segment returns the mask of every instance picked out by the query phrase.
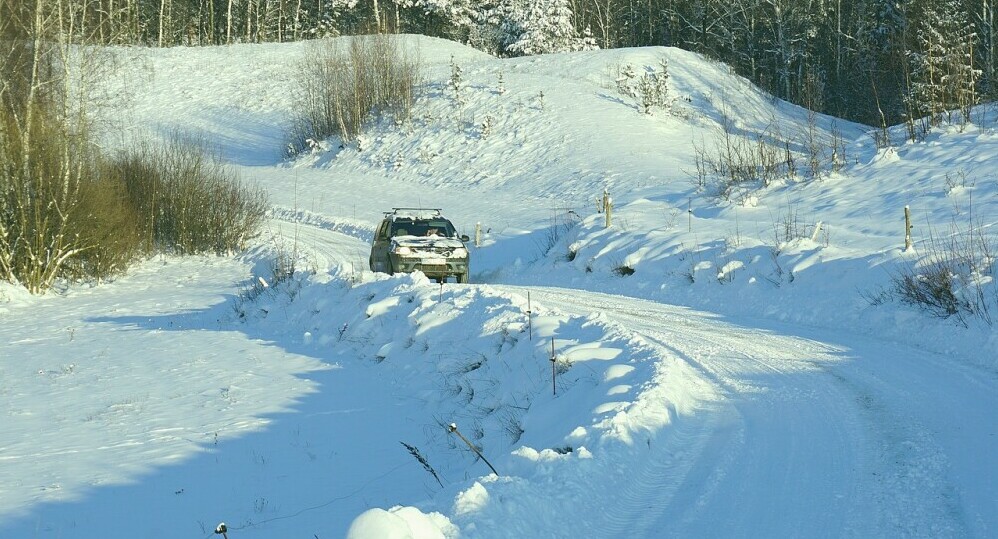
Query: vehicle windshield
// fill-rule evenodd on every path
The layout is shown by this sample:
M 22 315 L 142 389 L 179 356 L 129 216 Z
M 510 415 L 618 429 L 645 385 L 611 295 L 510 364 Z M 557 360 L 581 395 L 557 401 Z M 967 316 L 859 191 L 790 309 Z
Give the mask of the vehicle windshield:
M 391 230 L 391 236 L 429 236 L 452 237 L 456 237 L 456 232 L 452 224 L 447 219 L 433 219 L 427 220 L 419 219 L 417 220 L 396 220 L 392 223 Z

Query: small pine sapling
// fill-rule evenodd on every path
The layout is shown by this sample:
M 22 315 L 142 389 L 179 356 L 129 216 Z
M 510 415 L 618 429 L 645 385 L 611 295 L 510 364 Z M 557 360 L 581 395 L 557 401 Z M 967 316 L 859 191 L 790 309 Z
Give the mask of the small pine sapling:
M 453 56 L 451 58 L 451 75 L 448 81 L 447 86 L 453 93 L 455 104 L 460 105 L 464 105 L 463 92 L 464 85 L 462 68 L 456 63 Z
M 615 81 L 619 92 L 624 95 L 632 97 L 637 97 L 636 93 L 633 87 L 633 83 L 637 76 L 633 67 L 629 64 L 625 64 L 622 68 L 618 68 L 618 73 Z
M 669 109 L 668 88 L 668 62 L 666 58 L 661 58 L 659 65 L 659 69 L 645 74 L 638 82 L 638 93 L 640 98 L 642 110 L 645 114 L 651 114 L 653 108 Z
M 487 140 L 491 134 L 496 120 L 492 115 L 486 115 L 486 116 L 482 123 L 480 128 L 481 132 L 480 137 L 483 140 Z

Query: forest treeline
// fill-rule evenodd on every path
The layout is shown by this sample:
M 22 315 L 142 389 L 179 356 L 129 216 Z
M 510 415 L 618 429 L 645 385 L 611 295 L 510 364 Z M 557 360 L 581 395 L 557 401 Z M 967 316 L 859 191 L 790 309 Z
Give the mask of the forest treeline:
M 591 48 L 613 48 L 656 45 L 681 47 L 722 62 L 774 95 L 809 108 L 875 126 L 909 122 L 914 131 L 914 119 L 951 114 L 998 95 L 994 0 L 385 0 L 3 0 L 5 8 L 0 18 L 11 17 L 28 26 L 36 10 L 76 42 L 157 46 L 190 46 L 250 42 L 279 42 L 378 31 L 417 33 L 460 41 L 503 57 Z

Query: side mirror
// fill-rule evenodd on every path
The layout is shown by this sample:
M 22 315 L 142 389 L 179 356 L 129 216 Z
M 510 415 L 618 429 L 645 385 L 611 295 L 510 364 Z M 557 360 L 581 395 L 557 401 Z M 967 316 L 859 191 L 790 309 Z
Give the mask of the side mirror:
M 467 242 L 470 241 L 470 237 L 469 236 L 465 234 L 460 236 L 460 240 L 463 242 Z

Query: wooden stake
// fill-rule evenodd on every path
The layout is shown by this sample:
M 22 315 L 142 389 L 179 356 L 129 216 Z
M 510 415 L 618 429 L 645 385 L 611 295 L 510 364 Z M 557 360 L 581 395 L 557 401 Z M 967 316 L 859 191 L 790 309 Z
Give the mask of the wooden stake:
M 817 240 L 819 236 L 823 225 L 822 221 L 817 221 L 813 232 L 811 238 L 812 241 L 817 241 Z
M 608 228 L 612 225 L 612 213 L 613 203 L 612 199 L 609 194 L 608 190 L 605 189 L 603 193 L 603 209 L 605 216 L 605 227 Z

